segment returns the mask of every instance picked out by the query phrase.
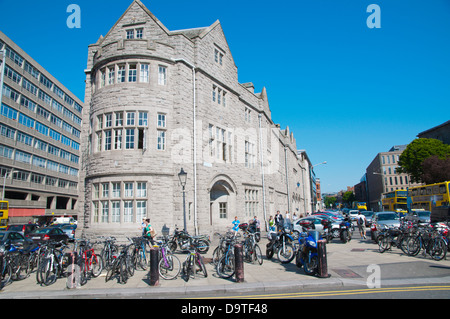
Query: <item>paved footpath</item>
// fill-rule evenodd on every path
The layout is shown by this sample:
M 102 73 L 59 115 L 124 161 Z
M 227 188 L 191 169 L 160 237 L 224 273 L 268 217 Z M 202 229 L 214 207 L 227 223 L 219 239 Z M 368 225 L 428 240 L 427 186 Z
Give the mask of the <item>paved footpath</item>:
M 74 289 L 66 288 L 66 278 L 61 278 L 53 285 L 46 287 L 37 284 L 34 271 L 26 280 L 11 283 L 0 292 L 0 299 L 58 299 L 97 298 L 101 299 L 114 298 L 170 298 L 174 296 L 187 298 L 206 293 L 211 296 L 217 296 L 225 293 L 258 292 L 289 292 L 300 291 L 306 287 L 319 286 L 335 287 L 340 286 L 355 286 L 366 287 L 371 284 L 380 283 L 382 287 L 393 285 L 438 284 L 450 283 L 450 260 L 434 261 L 428 256 L 409 257 L 396 248 L 382 254 L 378 252 L 378 246 L 369 239 L 363 240 L 355 231 L 354 237 L 350 243 L 344 244 L 335 238 L 332 243 L 326 245 L 329 278 L 321 278 L 308 276 L 292 262 L 288 264 L 282 264 L 275 258 L 269 261 L 265 257 L 265 246 L 268 240 L 263 237 L 260 244 L 264 257 L 263 265 L 244 263 L 244 283 L 237 283 L 232 279 L 226 280 L 218 277 L 212 264 L 206 264 L 208 278 L 195 277 L 187 282 L 180 278 L 173 280 L 160 279 L 158 286 L 150 286 L 148 278 L 148 271 L 136 271 L 135 275 L 125 284 L 119 284 L 116 279 L 105 283 L 105 270 L 100 277 L 90 279 L 85 286 Z M 217 241 L 213 241 L 211 248 L 205 256 L 206 261 L 211 258 L 212 252 L 217 245 Z M 182 263 L 186 255 L 180 254 L 179 258 Z

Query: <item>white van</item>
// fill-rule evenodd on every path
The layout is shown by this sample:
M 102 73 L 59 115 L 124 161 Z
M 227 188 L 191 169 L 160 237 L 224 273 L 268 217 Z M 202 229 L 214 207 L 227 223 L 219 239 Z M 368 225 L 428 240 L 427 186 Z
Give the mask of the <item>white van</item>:
M 72 217 L 55 217 L 52 222 L 54 224 L 77 224 L 77 220 L 76 220 Z

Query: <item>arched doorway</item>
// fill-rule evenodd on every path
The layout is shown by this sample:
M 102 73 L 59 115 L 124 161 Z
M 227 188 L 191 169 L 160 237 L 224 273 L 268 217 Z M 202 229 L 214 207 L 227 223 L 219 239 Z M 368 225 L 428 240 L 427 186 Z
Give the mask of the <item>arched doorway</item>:
M 209 220 L 211 227 L 223 230 L 227 228 L 227 226 L 231 226 L 231 222 L 236 214 L 236 188 L 232 180 L 227 177 L 222 175 L 223 176 L 218 176 L 213 180 L 209 189 L 210 201 L 210 213 Z

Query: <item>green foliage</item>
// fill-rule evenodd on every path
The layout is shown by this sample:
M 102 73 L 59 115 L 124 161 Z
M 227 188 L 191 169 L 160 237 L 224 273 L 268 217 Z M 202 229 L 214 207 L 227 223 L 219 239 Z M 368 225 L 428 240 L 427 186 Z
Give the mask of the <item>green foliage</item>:
M 352 191 L 348 191 L 343 194 L 342 199 L 343 203 L 346 203 L 350 205 L 349 207 L 351 207 L 352 202 L 355 201 L 355 196 L 353 192 Z
M 325 197 L 324 200 L 325 207 L 329 208 L 330 207 L 334 207 L 337 199 L 335 198 L 337 197 Z
M 428 158 L 434 155 L 443 160 L 450 156 L 450 145 L 445 144 L 436 139 L 419 138 L 411 142 L 399 157 L 397 172 L 400 173 L 405 173 L 409 174 L 412 182 L 423 182 L 423 162 Z

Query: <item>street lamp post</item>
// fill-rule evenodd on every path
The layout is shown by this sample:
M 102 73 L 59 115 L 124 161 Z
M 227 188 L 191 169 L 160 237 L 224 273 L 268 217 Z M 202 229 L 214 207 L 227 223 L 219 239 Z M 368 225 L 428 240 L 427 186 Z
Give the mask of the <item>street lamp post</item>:
M 178 174 L 179 180 L 182 187 L 183 193 L 183 207 L 184 225 L 184 230 L 185 232 L 187 228 L 186 223 L 186 216 L 185 197 L 185 189 L 187 178 L 187 173 L 181 167 L 181 171 Z

